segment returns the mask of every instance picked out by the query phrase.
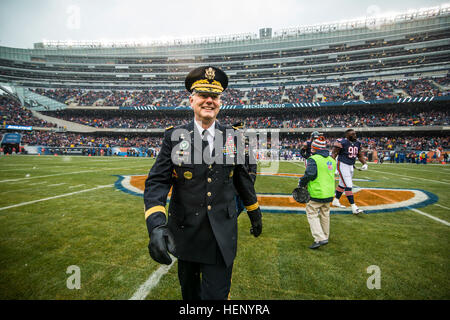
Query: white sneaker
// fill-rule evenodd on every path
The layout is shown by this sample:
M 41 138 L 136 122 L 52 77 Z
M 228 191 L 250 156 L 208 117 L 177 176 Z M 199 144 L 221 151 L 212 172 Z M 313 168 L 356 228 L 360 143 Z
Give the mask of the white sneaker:
M 338 199 L 337 198 L 334 198 L 333 202 L 332 200 L 332 206 L 340 208 L 345 208 L 345 206 L 341 204 L 340 203 Z
M 356 215 L 361 214 L 359 213 L 364 213 L 364 211 L 356 206 L 355 204 L 350 205 L 352 206 L 352 213 Z

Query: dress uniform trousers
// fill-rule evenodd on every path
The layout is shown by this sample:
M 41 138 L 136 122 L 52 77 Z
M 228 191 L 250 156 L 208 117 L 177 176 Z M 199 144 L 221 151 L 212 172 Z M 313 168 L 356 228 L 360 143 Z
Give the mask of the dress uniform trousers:
M 230 290 L 233 264 L 227 267 L 221 254 L 218 254 L 216 264 L 209 264 L 178 260 L 178 274 L 183 300 L 227 300 Z

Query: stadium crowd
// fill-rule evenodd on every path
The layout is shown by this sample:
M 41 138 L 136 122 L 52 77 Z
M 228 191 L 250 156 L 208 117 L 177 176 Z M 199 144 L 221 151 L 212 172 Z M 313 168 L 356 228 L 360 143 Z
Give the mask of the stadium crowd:
M 246 115 L 236 116 L 223 115 L 219 114 L 219 120 L 225 124 L 230 125 L 239 122 L 244 122 L 247 128 L 322 128 L 345 127 L 366 127 L 411 126 L 427 126 L 448 125 L 450 122 L 449 112 L 432 110 L 419 112 L 414 112 L 410 111 L 406 112 L 359 111 L 351 112 L 333 113 L 314 110 L 310 111 L 303 110 L 301 113 L 287 112 L 272 114 L 268 116 L 250 116 Z M 127 115 L 123 114 L 117 117 L 116 113 L 108 113 L 91 111 L 89 115 L 85 115 L 80 111 L 67 113 L 63 111 L 57 111 L 46 114 L 62 119 L 98 128 L 130 128 L 139 129 L 162 128 L 170 126 L 176 126 L 185 124 L 190 121 L 190 117 L 182 116 L 149 116 L 144 113 L 131 112 Z
M 370 100 L 391 99 L 409 97 L 419 97 L 444 96 L 449 94 L 448 85 L 449 81 L 447 77 L 434 79 L 361 81 L 350 83 L 342 83 L 335 85 L 304 86 L 252 89 L 247 90 L 230 88 L 225 91 L 222 97 L 222 105 L 261 104 L 302 103 L 359 100 Z M 169 106 L 179 106 L 183 104 L 187 104 L 188 94 L 185 90 L 154 90 L 132 91 L 110 90 L 102 91 L 71 89 L 38 89 L 35 92 L 67 104 L 73 104 L 81 106 L 149 106 L 149 105 L 162 107 Z
M 359 137 L 357 140 L 361 142 L 363 149 L 378 150 L 433 150 L 439 147 L 445 149 L 449 149 L 449 137 L 445 136 L 437 137 L 431 137 L 413 136 L 399 137 L 386 136 L 382 137 Z M 285 136 L 280 138 L 280 144 L 282 149 L 286 149 L 300 152 L 301 147 L 305 141 L 301 136 Z M 327 140 L 327 146 L 332 146 L 336 140 L 336 138 L 331 138 Z
M 64 147 L 64 148 L 85 146 L 86 147 L 116 147 L 154 148 L 159 150 L 163 137 L 145 136 L 133 135 L 135 136 L 114 135 L 110 136 L 63 132 L 57 132 L 33 130 L 32 132 L 22 132 L 22 145 L 56 147 Z M 414 136 L 398 137 L 386 136 L 380 137 L 360 137 L 357 139 L 361 142 L 364 149 L 377 150 L 433 150 L 439 147 L 446 149 L 450 148 L 448 136 L 436 136 L 432 137 Z M 290 135 L 281 135 L 279 141 L 282 150 L 290 150 L 298 153 L 308 138 L 308 136 Z M 333 145 L 337 138 L 328 138 L 327 141 L 328 146 Z
M 21 145 L 56 147 L 62 147 L 66 148 L 73 147 L 112 147 L 116 146 L 125 148 L 129 147 L 142 148 L 159 148 L 162 142 L 162 137 L 122 136 L 124 135 L 116 136 L 98 136 L 86 134 L 65 132 L 61 133 L 48 131 L 34 131 L 30 132 L 23 132 Z
M 31 111 L 25 108 L 21 107 L 20 103 L 11 98 L 7 96 L 0 96 L 0 117 L 2 125 L 14 125 L 27 126 L 42 127 L 53 128 L 58 126 L 48 122 L 34 117 Z

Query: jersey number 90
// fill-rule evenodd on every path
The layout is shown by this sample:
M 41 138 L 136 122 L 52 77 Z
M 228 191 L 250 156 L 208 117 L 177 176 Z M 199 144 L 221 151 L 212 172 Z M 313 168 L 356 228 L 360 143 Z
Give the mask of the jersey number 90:
M 351 146 L 348 148 L 349 158 L 356 158 L 356 157 L 358 153 L 358 147 L 354 146 Z

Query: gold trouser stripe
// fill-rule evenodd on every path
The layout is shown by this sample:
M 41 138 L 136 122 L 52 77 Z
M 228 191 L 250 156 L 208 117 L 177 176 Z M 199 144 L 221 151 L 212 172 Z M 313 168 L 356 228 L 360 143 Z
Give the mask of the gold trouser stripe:
M 146 219 L 152 214 L 157 212 L 161 212 L 165 214 L 165 207 L 161 206 L 155 206 L 149 209 L 145 212 L 145 219 Z
M 259 205 L 257 201 L 255 204 L 249 206 L 245 206 L 247 211 L 251 211 L 255 210 L 259 208 Z

